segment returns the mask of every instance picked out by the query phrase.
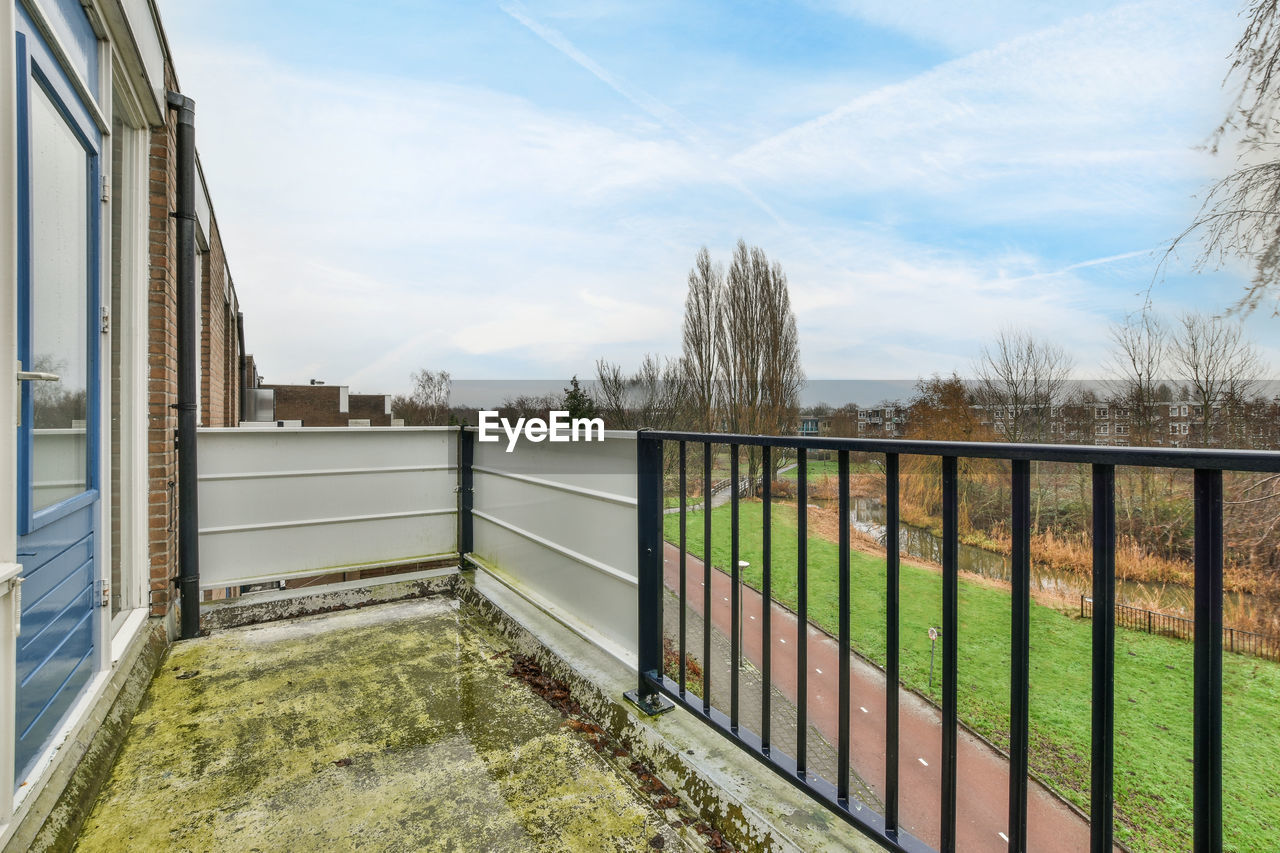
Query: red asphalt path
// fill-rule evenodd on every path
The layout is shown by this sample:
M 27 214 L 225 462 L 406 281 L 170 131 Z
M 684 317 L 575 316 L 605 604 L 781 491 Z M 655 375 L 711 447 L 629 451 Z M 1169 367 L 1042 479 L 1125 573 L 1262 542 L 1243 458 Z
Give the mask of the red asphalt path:
M 937 849 L 940 843 L 941 799 L 941 714 L 910 691 L 899 690 L 899 815 L 902 828 Z M 962 851 L 1007 851 L 1008 767 L 1007 760 L 961 727 L 957 739 L 957 850 Z M 882 799 L 884 795 L 886 690 L 884 673 L 853 655 L 850 678 L 851 767 Z M 1028 781 L 1028 850 L 1079 852 L 1089 848 L 1089 823 L 1033 780 Z M 839 643 L 810 624 L 808 631 L 808 721 L 833 745 L 837 743 Z M 791 612 L 774 602 L 771 613 L 773 645 L 771 667 L 772 682 L 794 705 L 797 700 L 797 620 Z M 741 588 L 742 652 L 755 667 L 761 667 L 762 633 L 762 595 L 744 584 Z M 727 637 L 731 634 L 731 577 L 717 569 L 712 572 L 712 625 Z M 702 562 L 690 553 L 686 561 L 687 604 L 703 618 L 704 570 Z M 679 548 L 665 543 L 665 585 L 674 592 L 679 590 Z M 773 739 L 784 752 L 794 750 L 794 732 L 789 743 L 778 732 Z M 697 656 L 701 650 L 701 639 L 689 637 L 687 651 Z

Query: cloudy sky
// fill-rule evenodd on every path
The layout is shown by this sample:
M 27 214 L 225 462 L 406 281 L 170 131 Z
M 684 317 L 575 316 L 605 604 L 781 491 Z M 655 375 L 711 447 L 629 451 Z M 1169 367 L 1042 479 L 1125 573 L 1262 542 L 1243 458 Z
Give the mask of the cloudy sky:
M 1237 0 L 1076 0 L 828 0 L 712 3 L 561 0 L 469 2 L 290 0 L 159 0 L 182 87 L 197 103 L 197 140 L 246 320 L 248 344 L 270 382 L 324 380 L 367 392 L 402 392 L 413 369 L 427 367 L 474 379 L 585 377 L 599 356 L 633 366 L 645 352 L 676 355 L 687 272 L 700 245 L 725 261 L 739 236 L 766 249 L 788 272 L 806 372 L 813 378 L 903 379 L 966 368 L 1001 326 L 1021 325 L 1072 351 L 1081 377 L 1099 373 L 1109 324 L 1140 308 L 1166 243 L 1192 220 L 1205 186 L 1232 164 L 1199 149 L 1224 113 L 1227 56 L 1242 24 Z M 1157 309 L 1221 311 L 1234 301 L 1248 275 L 1232 269 L 1193 275 L 1188 252 L 1152 292 Z M 1273 365 L 1280 365 L 1280 320 L 1257 315 L 1247 325 Z

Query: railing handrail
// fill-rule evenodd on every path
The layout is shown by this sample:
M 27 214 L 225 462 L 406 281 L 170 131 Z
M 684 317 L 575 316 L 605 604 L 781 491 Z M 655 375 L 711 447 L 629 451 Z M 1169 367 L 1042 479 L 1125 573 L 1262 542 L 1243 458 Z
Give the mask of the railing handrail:
M 1114 446 L 987 442 L 965 442 L 898 439 L 847 438 L 827 436 L 774 436 L 659 430 L 640 430 L 643 436 L 659 440 L 794 448 L 892 454 L 1117 465 L 1127 466 L 1280 473 L 1280 452 L 1218 448 L 1119 447 Z

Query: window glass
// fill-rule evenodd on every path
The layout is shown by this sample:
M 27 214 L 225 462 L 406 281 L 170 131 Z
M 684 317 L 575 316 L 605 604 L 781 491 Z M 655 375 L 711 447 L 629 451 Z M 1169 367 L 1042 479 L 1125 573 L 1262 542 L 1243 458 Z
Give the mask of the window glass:
M 85 149 L 41 86 L 32 85 L 30 101 L 31 177 L 31 348 L 26 370 L 57 375 L 56 381 L 29 381 L 32 402 L 33 453 L 32 457 L 33 509 L 38 511 L 84 491 L 88 483 L 86 440 L 88 356 L 88 244 L 89 238 L 88 161 Z

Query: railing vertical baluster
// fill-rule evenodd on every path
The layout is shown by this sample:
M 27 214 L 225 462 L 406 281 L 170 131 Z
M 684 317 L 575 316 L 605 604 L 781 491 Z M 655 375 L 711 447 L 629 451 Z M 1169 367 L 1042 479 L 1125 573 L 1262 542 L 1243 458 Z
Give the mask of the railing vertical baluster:
M 957 755 L 958 602 L 958 461 L 956 456 L 942 456 L 943 602 L 942 706 L 943 710 L 942 756 L 941 853 L 953 853 L 956 849 Z
M 731 568 L 730 622 L 731 626 L 730 649 L 731 658 L 730 677 L 731 682 L 730 695 L 730 729 L 737 733 L 739 721 L 739 690 L 741 646 L 739 540 L 739 458 L 740 446 L 730 444 L 731 534 L 730 556 Z
M 886 562 L 886 758 L 885 813 L 886 832 L 896 834 L 898 829 L 899 744 L 899 684 L 900 678 L 899 645 L 900 562 L 899 545 L 899 455 L 886 453 L 886 509 L 885 532 Z
M 1195 853 L 1222 850 L 1222 690 L 1223 540 L 1222 519 L 1223 509 L 1222 472 L 1217 470 L 1196 470 L 1194 476 L 1195 565 L 1194 658 L 1194 724 L 1193 841 Z
M 838 640 L 839 644 L 838 657 L 839 664 L 838 691 L 838 739 L 837 800 L 847 803 L 849 791 L 850 735 L 850 641 L 849 516 L 849 458 L 847 450 L 838 450 L 838 506 L 839 510 L 838 563 Z
M 762 447 L 762 558 L 761 623 L 762 641 L 761 648 L 762 682 L 761 735 L 762 751 L 766 754 L 770 753 L 771 675 L 771 508 L 772 455 L 770 447 Z
M 687 443 L 681 440 L 678 444 L 679 450 L 679 616 L 678 667 L 679 694 L 683 697 L 686 692 L 686 624 L 687 602 L 687 540 L 686 531 L 687 521 L 686 517 L 687 473 Z
M 1115 596 L 1115 467 L 1109 464 L 1093 464 L 1092 469 L 1093 497 L 1093 571 L 1092 694 L 1091 799 L 1091 850 L 1095 853 L 1109 853 L 1113 845 L 1113 772 Z
M 797 729 L 796 762 L 797 775 L 802 778 L 807 774 L 807 730 L 808 726 L 807 709 L 808 592 L 807 585 L 807 450 L 801 447 L 797 453 L 797 614 L 796 618 L 797 634 L 796 658 L 797 662 Z
M 1013 460 L 1012 465 L 1012 548 L 1011 556 L 1012 582 L 1010 758 L 1009 785 L 1008 849 L 1014 853 L 1025 853 L 1027 846 L 1027 783 L 1028 761 L 1030 604 L 1030 527 L 1030 463 L 1025 460 Z
M 703 561 L 704 572 L 703 613 L 703 675 L 702 696 L 704 713 L 709 713 L 711 708 L 711 679 L 712 657 L 711 628 L 713 596 L 712 591 L 712 496 L 713 445 L 708 441 L 705 445 L 703 504 L 704 538 Z

